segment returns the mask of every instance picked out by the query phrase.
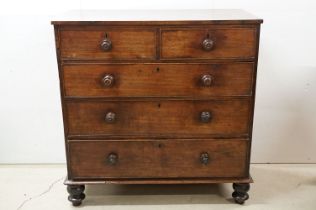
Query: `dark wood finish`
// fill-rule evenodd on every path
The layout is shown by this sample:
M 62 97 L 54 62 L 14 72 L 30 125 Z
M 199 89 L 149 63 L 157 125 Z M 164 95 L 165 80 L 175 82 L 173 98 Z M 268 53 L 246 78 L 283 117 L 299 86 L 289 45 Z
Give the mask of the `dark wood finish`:
M 107 158 L 107 164 L 112 165 L 116 165 L 118 162 L 118 155 L 115 153 L 110 153 Z
M 215 45 L 215 40 L 210 38 L 209 36 L 211 35 L 207 34 L 207 38 L 204 39 L 202 43 L 202 46 L 205 51 L 209 51 L 213 49 Z
M 62 59 L 70 59 L 74 60 L 85 59 L 97 59 L 114 60 L 125 59 L 129 60 L 138 59 L 154 59 L 156 56 L 156 33 L 154 29 L 112 29 L 101 27 L 95 30 L 60 30 L 60 36 L 61 40 L 60 44 L 61 56 Z M 105 36 L 110 37 L 111 43 L 108 47 L 110 49 L 106 50 L 100 46 L 104 41 Z
M 244 204 L 245 201 L 249 199 L 249 196 L 247 192 L 248 192 L 250 188 L 250 184 L 248 183 L 234 183 L 233 186 L 234 192 L 232 193 L 232 197 L 233 197 L 236 203 L 240 204 Z
M 52 24 L 60 26 L 94 26 L 92 25 L 101 26 L 146 26 L 166 26 L 170 25 L 173 26 L 180 25 L 188 27 L 191 26 L 212 24 L 213 25 L 258 25 L 264 21 L 245 11 L 241 10 L 231 9 L 220 10 L 215 9 L 209 10 L 202 9 L 200 10 L 115 10 L 81 10 L 71 11 L 52 21 Z
M 69 142 L 71 173 L 73 179 L 92 178 L 161 178 L 165 177 L 174 178 L 183 177 L 181 178 L 200 177 L 238 177 L 240 178 L 248 176 L 245 170 L 246 166 L 246 158 L 248 145 L 248 141 L 240 139 L 229 140 L 197 140 L 160 140 L 122 141 L 117 140 L 97 141 L 75 141 Z M 201 154 L 208 153 L 209 159 L 207 164 L 201 162 Z M 109 161 L 109 155 L 115 153 L 115 160 Z
M 254 63 L 239 63 L 217 64 L 160 64 L 155 64 L 81 64 L 71 64 L 63 65 L 63 74 L 66 96 L 85 97 L 144 97 L 152 96 L 157 97 L 180 96 L 210 97 L 215 96 L 250 96 L 252 92 L 254 68 Z M 108 84 L 105 88 L 103 78 L 109 74 L 113 76 L 111 83 L 108 78 Z M 211 82 L 205 77 L 206 76 L 211 76 Z
M 116 134 L 123 135 L 146 135 L 150 136 L 179 135 L 187 135 L 192 136 L 222 134 L 244 134 L 249 132 L 250 102 L 248 99 L 240 100 L 191 101 L 119 101 L 115 102 L 107 101 L 103 102 L 95 101 L 81 101 L 83 102 L 71 101 L 67 102 L 66 106 L 68 111 L 68 131 L 70 135 L 112 135 Z M 115 121 L 112 123 L 106 123 L 104 119 L 109 112 L 115 113 Z M 203 117 L 203 112 L 213 115 Z
M 113 112 L 107 112 L 105 116 L 105 121 L 108 123 L 114 123 L 116 118 L 116 114 Z
M 85 186 L 83 185 L 68 185 L 67 188 L 67 190 L 69 194 L 68 199 L 73 205 L 74 206 L 80 206 L 85 197 L 85 194 L 83 193 L 85 189 Z
M 207 74 L 202 76 L 201 75 L 201 79 L 202 85 L 207 87 L 212 85 L 213 77 L 211 75 Z
M 257 25 L 263 23 L 263 20 L 259 19 L 255 20 L 256 19 L 252 20 L 218 20 L 214 21 L 204 20 L 199 20 L 191 21 L 193 20 L 183 21 L 184 20 L 178 21 L 51 21 L 52 24 L 60 27 L 79 26 L 77 25 L 84 26 L 125 26 L 123 27 L 130 26 L 138 26 L 136 27 L 145 26 L 166 26 L 170 27 L 175 26 L 182 26 L 180 27 L 187 26 L 195 26 L 199 25 L 203 26 L 216 25 L 238 26 L 243 25 Z
M 166 29 L 162 30 L 161 35 L 162 42 L 161 45 L 161 58 L 164 59 L 193 59 L 191 58 L 200 59 L 214 59 L 245 58 L 254 58 L 256 50 L 256 27 L 244 28 L 235 28 L 207 27 L 205 28 L 192 28 L 194 29 L 183 28 L 175 29 L 177 28 Z M 213 37 L 211 39 L 205 37 Z M 207 49 L 204 45 L 208 45 Z M 204 42 L 208 39 L 207 43 Z
M 113 86 L 114 82 L 114 76 L 110 74 L 106 74 L 102 79 L 103 86 L 105 87 L 109 87 Z
M 110 51 L 112 48 L 112 41 L 108 38 L 108 34 L 106 32 L 105 37 L 102 41 L 100 45 L 101 49 L 106 52 L 106 51 Z
M 200 118 L 201 122 L 206 123 L 210 122 L 210 121 L 212 117 L 212 113 L 208 111 L 202 111 L 200 115 Z
M 148 184 L 233 183 L 235 202 L 242 203 L 248 199 L 249 184 L 252 180 L 249 174 L 257 65 L 261 19 L 252 18 L 247 14 L 240 18 L 236 18 L 240 12 L 230 11 L 200 11 L 191 13 L 193 20 L 159 20 L 157 17 L 168 17 L 169 12 L 159 15 L 151 20 L 110 20 L 54 21 L 56 44 L 64 122 L 68 176 L 66 183 L 70 194 L 69 199 L 74 205 L 80 205 L 84 197 L 84 184 Z M 171 13 L 183 18 L 182 12 Z M 223 14 L 228 14 L 221 20 Z
M 90 179 L 87 178 L 74 180 L 69 177 L 68 176 L 64 182 L 64 184 L 69 185 L 74 185 L 72 184 L 79 185 L 86 184 L 90 185 L 99 184 L 126 184 L 130 185 L 139 184 L 203 184 L 226 183 L 253 183 L 253 179 L 250 177 L 241 178 L 235 177 L 225 178 L 221 177 L 207 178 L 200 178 L 202 177 L 196 178 L 111 178 L 103 179 L 105 178 L 98 179 L 94 178 Z
M 204 153 L 201 153 L 200 157 L 200 161 L 202 164 L 207 165 L 209 162 L 209 158 L 210 160 L 209 155 L 207 152 L 202 152 Z

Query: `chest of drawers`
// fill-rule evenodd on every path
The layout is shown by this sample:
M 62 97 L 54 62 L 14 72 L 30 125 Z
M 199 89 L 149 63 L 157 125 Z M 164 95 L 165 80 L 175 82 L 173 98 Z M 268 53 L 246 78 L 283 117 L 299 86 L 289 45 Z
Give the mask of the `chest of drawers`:
M 184 11 L 80 11 L 67 18 L 53 21 L 55 33 L 63 114 L 68 175 L 65 183 L 70 194 L 68 198 L 75 206 L 80 205 L 85 196 L 84 191 L 86 184 L 172 184 L 207 183 L 233 183 L 233 197 L 237 203 L 243 203 L 248 197 L 249 185 L 252 181 L 249 171 L 258 51 L 260 26 L 262 20 L 253 17 L 245 12 L 237 10 L 193 10 Z

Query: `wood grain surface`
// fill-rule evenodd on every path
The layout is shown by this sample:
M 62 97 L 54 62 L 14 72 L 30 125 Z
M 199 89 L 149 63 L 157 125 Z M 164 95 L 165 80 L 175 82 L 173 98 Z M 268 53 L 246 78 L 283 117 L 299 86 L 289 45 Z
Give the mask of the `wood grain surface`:
M 239 100 L 194 101 L 115 101 L 117 102 L 106 101 L 102 102 L 98 101 L 93 101 L 67 102 L 69 135 L 146 135 L 150 136 L 179 135 L 186 135 L 193 136 L 217 134 L 246 134 L 249 130 L 249 120 L 251 107 L 249 99 L 241 99 Z M 201 122 L 200 116 L 202 111 L 207 111 L 211 113 L 211 119 L 208 123 Z M 107 123 L 105 117 L 108 112 L 114 112 L 116 120 L 112 123 Z
M 156 33 L 155 29 L 114 29 L 101 27 L 96 30 L 88 30 L 84 29 L 74 30 L 64 30 L 60 32 L 61 40 L 60 46 L 61 48 L 61 57 L 64 59 L 71 59 L 75 60 L 84 59 L 95 59 L 116 60 L 125 59 L 129 60 L 142 59 L 154 59 L 156 56 Z M 112 50 L 104 52 L 101 48 L 100 45 L 105 36 L 112 41 Z
M 254 17 L 245 12 L 237 10 L 210 10 L 208 11 L 168 11 L 159 16 L 159 12 L 137 12 L 132 15 L 112 12 L 100 14 L 109 18 L 97 20 L 87 19 L 88 13 L 80 11 L 78 20 L 55 20 L 54 23 L 64 123 L 68 176 L 66 184 L 71 185 L 98 183 L 131 184 L 220 183 L 226 182 L 243 183 L 252 182 L 249 172 L 254 106 L 260 27 L 262 20 Z
M 244 177 L 248 174 L 245 172 L 248 143 L 249 142 L 241 139 L 237 140 L 169 140 L 158 141 L 149 139 L 142 141 L 91 141 L 69 142 L 71 173 L 73 178 L 111 178 L 115 177 L 120 178 L 156 178 L 167 177 L 171 178 L 192 177 Z M 117 162 L 114 166 L 107 162 L 108 155 L 113 153 L 118 156 Z M 200 157 L 201 153 L 209 153 L 209 163 L 205 165 L 200 162 Z
M 185 28 L 179 29 L 175 28 L 167 29 L 163 29 L 161 33 L 161 59 L 218 59 L 241 58 L 254 58 L 256 51 L 256 30 L 254 27 L 250 28 L 235 28 L 205 27 L 203 28 L 193 28 L 189 29 Z M 215 42 L 214 48 L 210 51 L 203 50 L 202 43 L 207 36 Z
M 87 64 L 63 65 L 63 74 L 66 96 L 81 97 L 175 97 L 188 97 L 192 96 L 197 97 L 228 96 L 250 96 L 252 93 L 252 82 L 254 67 L 253 63 L 208 64 L 207 64 L 158 64 Z M 106 87 L 102 81 L 103 77 L 109 74 L 114 76 L 114 84 L 110 87 Z M 205 86 L 201 79 L 205 75 L 211 75 L 212 81 L 210 86 Z

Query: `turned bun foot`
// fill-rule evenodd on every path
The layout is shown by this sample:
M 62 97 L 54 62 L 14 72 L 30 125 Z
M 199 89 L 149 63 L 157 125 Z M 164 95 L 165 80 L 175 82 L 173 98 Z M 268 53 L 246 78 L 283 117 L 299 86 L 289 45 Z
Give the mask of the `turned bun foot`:
M 245 201 L 249 199 L 249 196 L 247 192 L 248 192 L 250 188 L 250 184 L 248 183 L 234 183 L 233 186 L 234 192 L 232 193 L 232 197 L 233 197 L 236 203 L 240 204 L 244 204 Z
M 85 189 L 85 186 L 83 185 L 68 185 L 67 188 L 67 190 L 69 194 L 68 199 L 72 204 L 74 206 L 80 206 L 85 197 L 85 194 L 83 193 Z

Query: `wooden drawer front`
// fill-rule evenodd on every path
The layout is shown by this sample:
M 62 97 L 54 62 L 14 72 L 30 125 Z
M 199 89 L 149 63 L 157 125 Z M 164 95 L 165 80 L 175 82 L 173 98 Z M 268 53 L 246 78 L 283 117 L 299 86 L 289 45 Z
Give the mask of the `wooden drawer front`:
M 64 65 L 63 68 L 65 91 L 65 96 L 98 97 L 127 97 L 158 96 L 162 97 L 175 96 L 193 96 L 197 97 L 202 96 L 228 96 L 251 95 L 253 72 L 254 67 L 252 63 L 236 63 L 234 64 L 164 64 L 131 64 L 85 65 Z M 109 76 L 112 76 L 111 84 L 105 83 L 103 79 Z M 209 77 L 211 82 L 210 85 L 208 79 Z
M 149 29 L 138 30 L 118 29 L 116 30 L 104 28 L 100 28 L 99 30 L 64 30 L 60 31 L 61 43 L 61 57 L 64 59 L 86 59 L 90 60 L 99 59 L 110 60 L 129 59 L 127 60 L 136 59 L 155 59 L 156 55 L 156 31 Z M 102 50 L 100 46 L 106 35 L 111 42 L 111 48 L 107 51 Z
M 248 133 L 249 128 L 248 123 L 250 112 L 250 100 L 245 99 L 241 100 L 202 101 L 127 101 L 105 102 L 67 102 L 68 123 L 69 135 L 106 135 L 113 136 L 130 135 L 171 136 L 175 134 L 178 136 L 184 135 L 195 136 L 199 135 L 222 134 L 228 135 L 235 134 L 243 134 Z
M 179 29 L 162 30 L 162 42 L 161 57 L 164 59 L 212 59 L 235 58 L 243 59 L 244 58 L 255 58 L 256 34 L 256 28 L 216 28 L 192 29 Z M 213 46 L 211 50 L 208 51 L 203 48 L 203 41 L 208 38 L 213 42 Z
M 246 163 L 248 151 L 248 141 L 239 139 L 229 140 L 148 140 L 144 141 L 140 140 L 132 141 L 75 141 L 69 142 L 70 166 L 71 174 L 73 179 L 80 178 L 162 178 L 166 177 L 170 178 L 183 177 L 242 177 L 246 176 Z

